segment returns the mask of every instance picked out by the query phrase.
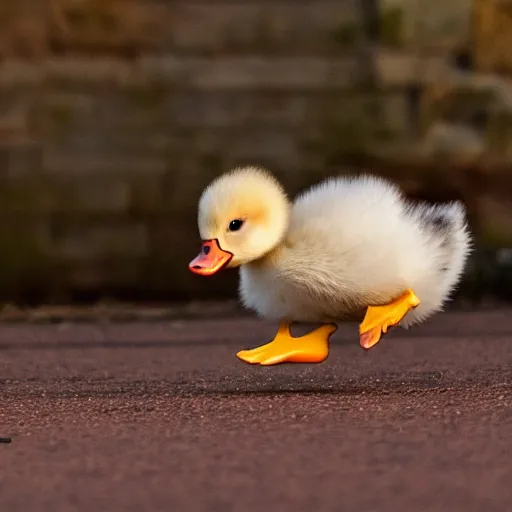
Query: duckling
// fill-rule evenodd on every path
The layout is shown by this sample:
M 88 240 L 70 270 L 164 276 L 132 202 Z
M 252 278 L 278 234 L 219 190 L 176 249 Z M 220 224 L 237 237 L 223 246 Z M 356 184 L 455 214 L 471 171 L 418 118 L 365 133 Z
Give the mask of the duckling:
M 330 178 L 304 191 L 292 202 L 274 175 L 264 168 L 249 166 L 236 168 L 216 178 L 202 193 L 198 207 L 198 225 L 202 243 L 201 252 L 189 264 L 190 271 L 203 276 L 211 276 L 223 269 L 240 267 L 239 295 L 244 306 L 262 317 L 279 321 L 279 330 L 272 341 L 254 349 L 239 351 L 236 356 L 248 363 L 266 365 L 288 362 L 317 363 L 324 361 L 329 354 L 329 337 L 337 328 L 337 323 L 356 318 L 362 321 L 359 326 L 359 343 L 365 349 L 373 348 L 390 328 L 399 325 L 406 328 L 419 323 L 441 310 L 459 282 L 471 249 L 472 240 L 467 224 L 465 207 L 459 202 L 433 205 L 407 200 L 396 184 L 382 177 L 366 174 Z M 301 337 L 293 337 L 290 332 L 291 323 L 322 323 L 319 328 Z

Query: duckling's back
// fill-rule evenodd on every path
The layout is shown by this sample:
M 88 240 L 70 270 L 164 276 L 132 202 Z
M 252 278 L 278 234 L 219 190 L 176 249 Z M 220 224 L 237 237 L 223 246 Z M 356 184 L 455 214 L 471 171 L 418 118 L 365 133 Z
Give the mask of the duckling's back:
M 289 229 L 283 245 L 268 262 L 245 269 L 242 275 L 242 291 L 252 287 L 251 297 L 245 297 L 244 301 L 266 316 L 283 317 L 298 321 L 339 320 L 361 314 L 367 306 L 387 303 L 408 288 L 412 288 L 422 302 L 413 315 L 409 314 L 405 323 L 423 318 L 431 312 L 439 308 L 461 273 L 468 251 L 469 239 L 465 225 L 448 220 L 462 218 L 450 206 L 428 207 L 412 205 L 405 199 L 396 185 L 378 177 L 363 175 L 330 179 L 311 188 L 296 198 L 292 209 Z M 443 235 L 427 227 L 428 219 L 440 217 L 447 219 Z M 452 254 L 447 253 L 446 239 L 454 242 Z

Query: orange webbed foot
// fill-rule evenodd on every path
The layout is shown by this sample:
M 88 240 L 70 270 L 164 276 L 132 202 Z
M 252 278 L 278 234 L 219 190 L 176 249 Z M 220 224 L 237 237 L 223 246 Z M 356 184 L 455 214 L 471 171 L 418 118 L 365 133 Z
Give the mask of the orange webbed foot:
M 330 335 L 337 330 L 337 326 L 333 324 L 326 324 L 306 335 L 299 337 L 292 337 L 290 330 L 290 324 L 287 322 L 282 322 L 274 339 L 270 342 L 254 349 L 240 351 L 236 354 L 238 358 L 250 364 L 271 365 L 282 363 L 319 363 L 323 361 L 328 357 L 329 349 L 328 343 Z
M 368 307 L 365 317 L 360 326 L 360 344 L 364 349 L 369 349 L 379 342 L 381 336 L 387 332 L 389 328 L 397 325 L 411 309 L 417 307 L 420 303 L 419 299 L 412 290 L 408 289 L 399 297 L 387 305 L 379 306 L 372 306 Z

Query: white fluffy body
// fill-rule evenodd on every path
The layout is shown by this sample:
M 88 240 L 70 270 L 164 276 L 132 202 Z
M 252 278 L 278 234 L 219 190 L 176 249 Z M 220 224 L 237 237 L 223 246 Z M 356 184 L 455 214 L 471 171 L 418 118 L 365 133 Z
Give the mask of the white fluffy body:
M 263 317 L 301 322 L 339 321 L 362 316 L 367 306 L 387 304 L 410 287 L 421 301 L 419 306 L 407 314 L 400 325 L 406 327 L 423 320 L 441 309 L 459 281 L 470 251 L 471 242 L 463 204 L 453 203 L 431 206 L 406 200 L 396 185 L 382 178 L 367 175 L 329 179 L 300 194 L 293 203 L 288 200 L 280 184 L 266 171 L 251 166 L 227 173 L 216 180 L 204 191 L 199 204 L 199 229 L 203 239 L 218 238 L 221 247 L 235 255 L 230 266 L 240 266 L 240 296 L 243 304 Z M 239 233 L 229 233 L 227 227 L 231 218 L 243 218 L 245 222 Z

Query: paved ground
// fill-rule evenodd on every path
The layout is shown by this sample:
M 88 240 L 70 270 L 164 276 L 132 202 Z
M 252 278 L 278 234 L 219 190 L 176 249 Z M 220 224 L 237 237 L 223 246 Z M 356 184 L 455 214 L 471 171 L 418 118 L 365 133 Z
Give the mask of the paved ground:
M 358 347 L 355 325 L 344 326 L 334 335 L 330 358 L 322 365 L 293 365 L 265 368 L 246 365 L 235 358 L 235 352 L 272 338 L 274 326 L 252 320 L 200 321 L 112 325 L 1 326 L 0 330 L 0 436 L 12 436 L 12 444 L 0 444 L 0 508 L 1 512 L 122 511 L 268 511 L 319 512 L 383 511 L 488 512 L 509 510 L 512 499 L 512 310 L 502 312 L 443 314 L 415 331 L 395 331 L 368 353 Z

